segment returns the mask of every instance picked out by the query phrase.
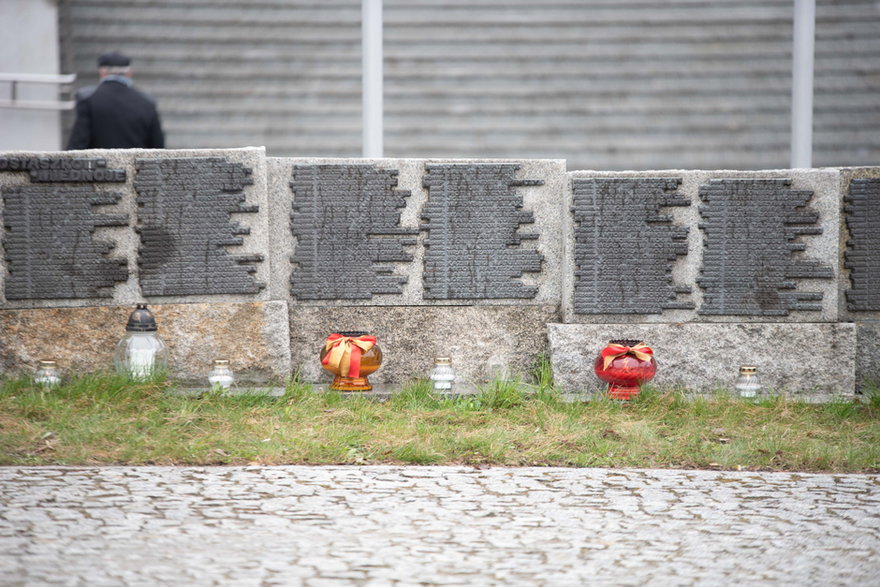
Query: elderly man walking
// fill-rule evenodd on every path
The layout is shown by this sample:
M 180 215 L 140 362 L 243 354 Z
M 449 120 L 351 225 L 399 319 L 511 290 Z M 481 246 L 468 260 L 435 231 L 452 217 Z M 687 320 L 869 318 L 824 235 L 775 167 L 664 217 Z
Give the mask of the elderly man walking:
M 67 146 L 68 150 L 96 148 L 164 148 L 164 136 L 155 102 L 153 98 L 133 87 L 130 58 L 117 51 L 100 56 L 98 60 L 100 81 L 98 85 L 80 89 L 76 96 L 76 120 Z

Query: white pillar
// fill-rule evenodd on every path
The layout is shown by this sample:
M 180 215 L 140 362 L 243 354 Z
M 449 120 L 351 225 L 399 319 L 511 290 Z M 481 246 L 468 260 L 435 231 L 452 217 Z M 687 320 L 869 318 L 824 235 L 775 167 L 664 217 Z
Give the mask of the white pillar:
M 791 168 L 812 168 L 813 96 L 815 34 L 815 0 L 794 0 L 793 40 L 792 81 L 791 154 Z
M 362 0 L 362 58 L 363 130 L 363 157 L 383 157 L 383 43 L 382 0 Z

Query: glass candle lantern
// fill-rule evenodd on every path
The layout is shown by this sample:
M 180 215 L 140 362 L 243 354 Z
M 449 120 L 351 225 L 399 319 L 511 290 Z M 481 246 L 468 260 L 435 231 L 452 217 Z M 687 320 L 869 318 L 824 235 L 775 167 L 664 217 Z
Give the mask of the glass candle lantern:
M 229 365 L 229 361 L 224 359 L 219 359 L 213 361 L 213 367 L 208 377 L 208 380 L 212 389 L 220 389 L 224 390 L 230 388 L 234 382 L 234 375 Z
M 500 352 L 498 353 L 494 353 L 487 359 L 485 367 L 488 381 L 506 381 L 511 379 L 511 373 L 506 361 Z
M 762 385 L 757 374 L 757 367 L 753 366 L 741 366 L 737 377 L 734 386 L 740 397 L 747 398 L 755 398 L 762 390 Z
M 166 346 L 157 333 L 157 325 L 154 315 L 149 310 L 145 304 L 138 304 L 136 309 L 130 314 L 126 329 L 126 334 L 117 344 L 114 354 L 114 364 L 117 372 L 128 375 L 132 380 L 145 380 L 156 374 L 166 370 L 168 363 Z
M 53 387 L 58 385 L 61 380 L 59 372 L 55 361 L 47 360 L 40 360 L 38 368 L 34 376 L 34 382 L 39 385 L 45 387 Z
M 433 389 L 440 391 L 447 391 L 451 390 L 455 379 L 455 373 L 449 357 L 437 357 L 434 362 L 434 366 L 430 373 L 430 379 L 433 383 Z

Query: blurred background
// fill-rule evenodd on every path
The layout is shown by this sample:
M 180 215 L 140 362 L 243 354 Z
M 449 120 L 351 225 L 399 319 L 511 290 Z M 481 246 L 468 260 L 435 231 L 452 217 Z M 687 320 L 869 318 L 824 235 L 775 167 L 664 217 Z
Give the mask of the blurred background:
M 791 136 L 793 0 L 383 0 L 385 157 L 495 157 L 568 159 L 568 169 L 788 168 Z M 96 57 L 117 49 L 132 56 L 136 86 L 157 98 L 169 148 L 221 148 L 264 144 L 270 156 L 361 156 L 362 0 L 1 0 L 0 5 L 0 43 L 5 59 L 0 72 L 78 75 L 70 89 L 96 83 Z M 813 166 L 880 164 L 880 3 L 873 0 L 816 0 L 813 144 Z M 0 108 L 0 149 L 58 149 L 67 141 L 73 112 Z M 56 92 L 48 98 L 70 101 L 52 86 L 27 91 Z M 6 90 L 0 81 L 0 101 Z

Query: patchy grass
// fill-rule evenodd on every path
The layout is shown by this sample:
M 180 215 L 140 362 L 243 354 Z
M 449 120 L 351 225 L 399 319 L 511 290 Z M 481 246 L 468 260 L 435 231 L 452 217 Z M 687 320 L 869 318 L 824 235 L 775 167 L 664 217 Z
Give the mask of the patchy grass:
M 337 393 L 320 393 L 298 382 L 290 383 L 282 397 L 205 395 L 199 398 L 174 395 L 170 383 L 161 379 L 137 384 L 112 375 L 83 376 L 48 392 L 24 378 L 0 381 L 0 465 L 199 464 L 468 464 L 472 465 L 685 468 L 849 472 L 880 471 L 880 394 L 866 395 L 862 403 L 844 402 L 814 405 L 774 397 L 747 402 L 725 393 L 709 398 L 647 389 L 635 400 L 626 404 L 598 397 L 591 402 L 566 403 L 554 388 L 547 372 L 535 387 L 507 381 L 491 381 L 477 395 L 453 399 L 435 396 L 428 382 L 414 381 L 385 403 Z

